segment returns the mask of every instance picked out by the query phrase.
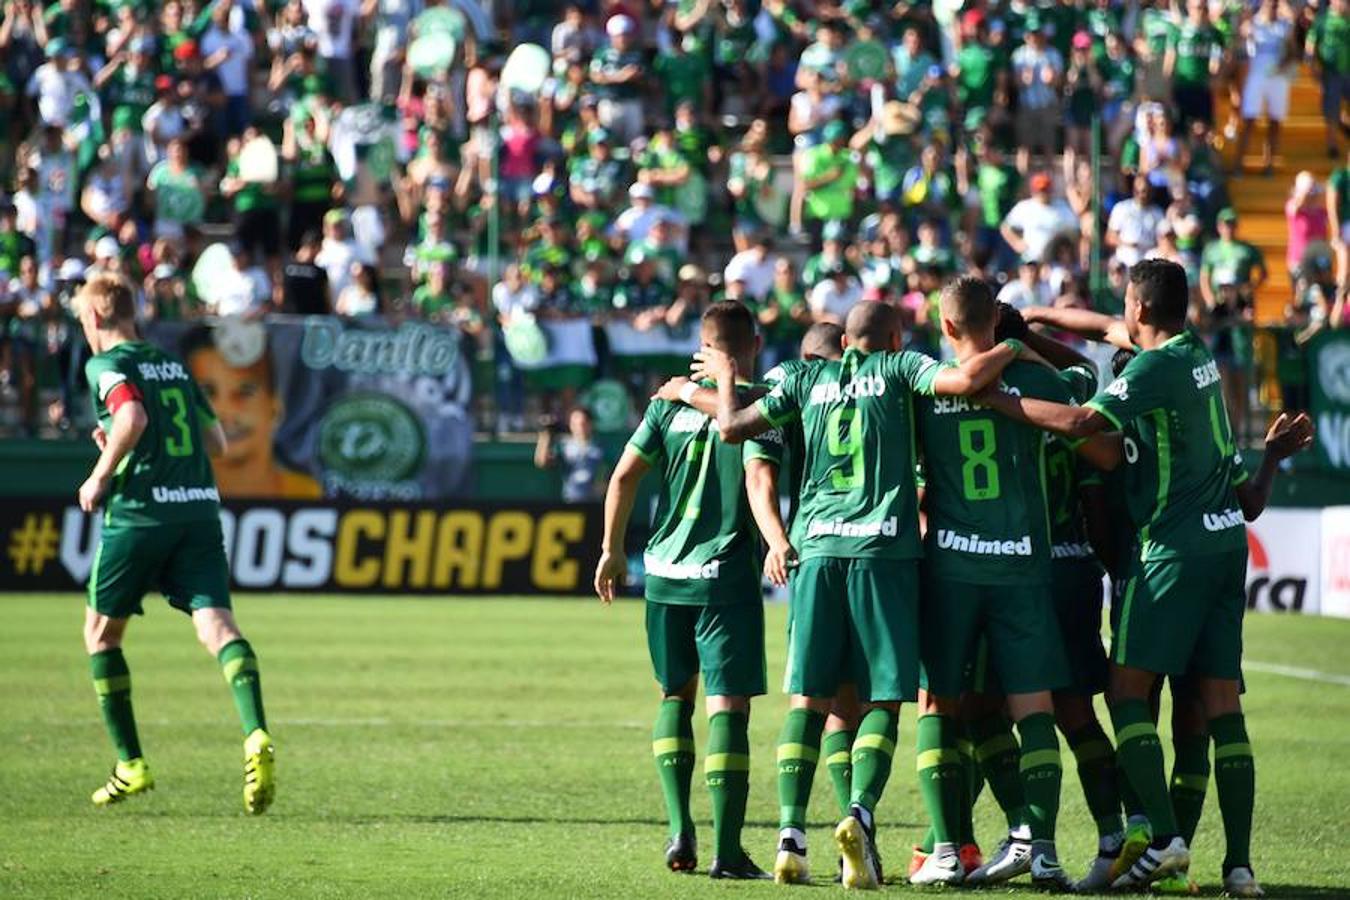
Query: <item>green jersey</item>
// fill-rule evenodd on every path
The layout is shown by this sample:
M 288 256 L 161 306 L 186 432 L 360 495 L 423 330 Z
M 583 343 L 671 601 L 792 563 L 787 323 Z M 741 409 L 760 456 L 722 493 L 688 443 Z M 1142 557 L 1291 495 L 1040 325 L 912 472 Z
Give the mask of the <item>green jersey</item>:
M 1046 499 L 1049 517 L 1052 562 L 1095 560 L 1095 554 L 1088 541 L 1078 489 L 1085 484 L 1100 482 L 1099 473 L 1078 456 L 1070 443 L 1062 437 L 1050 436 L 1046 449 Z M 1062 370 L 1060 376 L 1075 403 L 1084 403 L 1096 393 L 1098 382 L 1095 370 L 1089 365 L 1081 365 Z
M 1045 473 L 1047 437 L 1041 430 L 996 414 L 964 397 L 928 399 L 919 403 L 919 428 L 923 449 L 928 521 L 924 558 L 935 576 L 975 584 L 1041 584 L 1049 581 L 1050 533 L 1046 503 Z M 1039 364 L 1015 362 L 1003 372 L 1003 389 L 1023 396 L 1068 403 L 1072 396 L 1055 372 Z
M 1350 74 L 1350 17 L 1333 14 L 1324 10 L 1314 21 L 1308 41 L 1315 55 L 1325 71 L 1336 74 Z
M 744 484 L 746 463 L 759 458 L 778 466 L 782 452 L 781 435 L 773 430 L 738 447 L 721 442 L 715 421 L 694 408 L 653 399 L 627 446 L 660 474 L 662 482 L 650 536 L 644 554 L 647 600 L 660 603 L 714 606 L 761 602 L 760 575 L 757 541 Z
M 1174 76 L 1175 83 L 1194 87 L 1207 85 L 1211 79 L 1210 68 L 1211 62 L 1218 60 L 1222 53 L 1222 38 L 1217 29 L 1208 24 L 1201 25 L 1185 22 L 1170 35 L 1168 47 L 1176 53 Z
M 1228 284 L 1243 286 L 1252 284 L 1255 271 L 1264 265 L 1262 254 L 1256 247 L 1244 241 L 1219 239 L 1210 242 L 1205 248 L 1201 257 L 1201 268 L 1207 275 L 1211 286 L 1217 288 Z
M 1086 403 L 1125 433 L 1125 487 L 1132 521 L 1138 525 L 1141 558 L 1145 561 L 1212 554 L 1246 547 L 1246 525 L 1233 488 L 1248 477 L 1236 449 L 1222 395 L 1218 366 L 1202 340 L 1187 330 L 1153 349 L 1139 353 L 1104 391 Z
M 113 394 L 125 385 L 144 408 L 148 423 L 141 437 L 119 466 L 105 502 L 105 526 L 146 526 L 214 520 L 219 516 L 219 496 L 201 432 L 216 421 L 212 408 L 182 362 L 146 342 L 124 342 L 87 360 L 85 371 L 98 421 L 105 432 L 111 433 L 112 414 L 107 404 Z
M 931 394 L 939 366 L 933 359 L 913 352 L 866 353 L 850 347 L 841 360 L 808 362 L 755 404 L 763 418 L 779 428 L 800 418 L 804 444 L 800 505 L 793 527 L 800 540 L 796 547 L 800 557 L 916 559 L 922 555 L 918 534 L 913 394 Z

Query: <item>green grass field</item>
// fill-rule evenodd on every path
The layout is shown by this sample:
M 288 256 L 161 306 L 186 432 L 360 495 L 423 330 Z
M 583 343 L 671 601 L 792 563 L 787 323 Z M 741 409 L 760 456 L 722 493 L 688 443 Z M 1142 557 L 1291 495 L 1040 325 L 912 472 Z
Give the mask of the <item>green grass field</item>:
M 83 601 L 75 596 L 0 596 L 0 747 L 0 897 L 679 897 L 776 896 L 789 889 L 667 874 L 660 863 L 665 826 L 648 745 L 655 703 L 637 602 L 604 609 L 592 601 L 510 599 L 430 601 L 367 598 L 243 597 L 237 603 L 241 622 L 260 656 L 272 731 L 278 742 L 279 795 L 272 812 L 254 821 L 241 812 L 240 734 L 217 665 L 196 645 L 187 619 L 156 602 L 134 626 L 127 645 L 143 742 L 159 783 L 153 794 L 98 811 L 87 800 L 112 763 L 79 638 Z M 1350 685 L 1350 621 L 1262 616 L 1248 621 L 1248 720 L 1259 763 L 1255 866 L 1271 897 L 1350 897 Z M 773 752 L 785 698 L 776 693 L 758 700 L 752 723 L 752 794 L 747 846 L 762 865 L 771 865 L 776 819 Z M 879 813 L 881 852 L 898 875 L 923 827 L 911 753 L 902 753 Z M 1071 766 L 1065 778 L 1059 850 L 1075 878 L 1093 854 L 1095 840 Z M 1212 790 L 1191 869 L 1209 894 L 1216 894 L 1223 840 Z M 810 834 L 817 871 L 832 871 L 828 837 L 834 802 L 823 770 L 817 780 Z M 769 682 L 782 670 L 784 609 L 769 609 Z M 986 849 L 1001 836 L 988 794 L 981 798 L 978 825 Z M 1262 664 L 1332 673 L 1341 683 L 1267 673 Z M 912 710 L 902 719 L 901 746 L 913 746 Z M 707 822 L 707 794 L 697 786 L 694 812 Z M 809 897 L 835 893 L 834 887 L 795 888 Z

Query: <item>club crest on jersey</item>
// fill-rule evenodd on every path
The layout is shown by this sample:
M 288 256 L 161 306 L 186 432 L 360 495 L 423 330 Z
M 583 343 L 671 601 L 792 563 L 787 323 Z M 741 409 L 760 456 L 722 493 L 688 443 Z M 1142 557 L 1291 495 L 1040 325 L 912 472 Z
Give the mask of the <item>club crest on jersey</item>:
M 1123 401 L 1128 400 L 1129 396 L 1129 387 L 1127 381 L 1123 378 L 1116 378 L 1106 389 L 1106 393 Z

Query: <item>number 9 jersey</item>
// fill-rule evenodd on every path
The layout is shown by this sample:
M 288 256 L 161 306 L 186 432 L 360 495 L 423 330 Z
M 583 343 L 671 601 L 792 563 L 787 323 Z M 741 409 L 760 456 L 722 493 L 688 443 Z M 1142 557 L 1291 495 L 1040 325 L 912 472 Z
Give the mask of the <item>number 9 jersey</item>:
M 919 404 L 919 430 L 923 452 L 928 528 L 925 540 L 925 561 L 932 576 L 973 584 L 1049 584 L 1050 533 L 1046 493 L 1046 449 L 1050 436 L 1034 427 L 1006 418 L 964 397 L 924 398 Z M 1014 362 L 1004 370 L 1002 388 L 1013 394 L 1067 404 L 1073 402 L 1068 388 L 1055 371 L 1036 363 Z
M 219 496 L 201 431 L 216 422 L 213 410 L 182 362 L 145 342 L 129 340 L 89 359 L 85 369 L 98 422 L 105 432 L 111 433 L 113 414 L 122 402 L 135 401 L 143 405 L 147 421 L 145 431 L 117 471 L 105 502 L 105 525 L 147 526 L 202 521 L 219 521 Z
M 849 347 L 839 361 L 815 361 L 792 373 L 756 404 L 761 415 L 776 427 L 800 418 L 804 436 L 804 456 L 800 500 L 792 528 L 800 558 L 825 557 L 835 558 L 918 559 L 923 553 L 919 542 L 915 475 L 914 394 L 930 394 L 939 367 L 935 360 L 914 352 L 865 352 Z

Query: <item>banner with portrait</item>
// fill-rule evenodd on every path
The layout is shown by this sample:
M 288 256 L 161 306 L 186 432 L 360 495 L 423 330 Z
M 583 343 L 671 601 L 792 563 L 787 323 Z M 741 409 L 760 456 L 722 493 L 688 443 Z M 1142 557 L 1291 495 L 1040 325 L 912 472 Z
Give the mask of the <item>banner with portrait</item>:
M 197 322 L 150 323 L 145 329 L 147 339 L 181 358 L 212 404 L 227 436 L 227 451 L 213 462 L 222 498 L 269 499 L 438 500 L 465 495 L 469 486 L 472 440 L 470 371 L 458 330 L 420 322 L 353 321 L 330 317 L 273 317 L 264 322 L 227 318 Z

